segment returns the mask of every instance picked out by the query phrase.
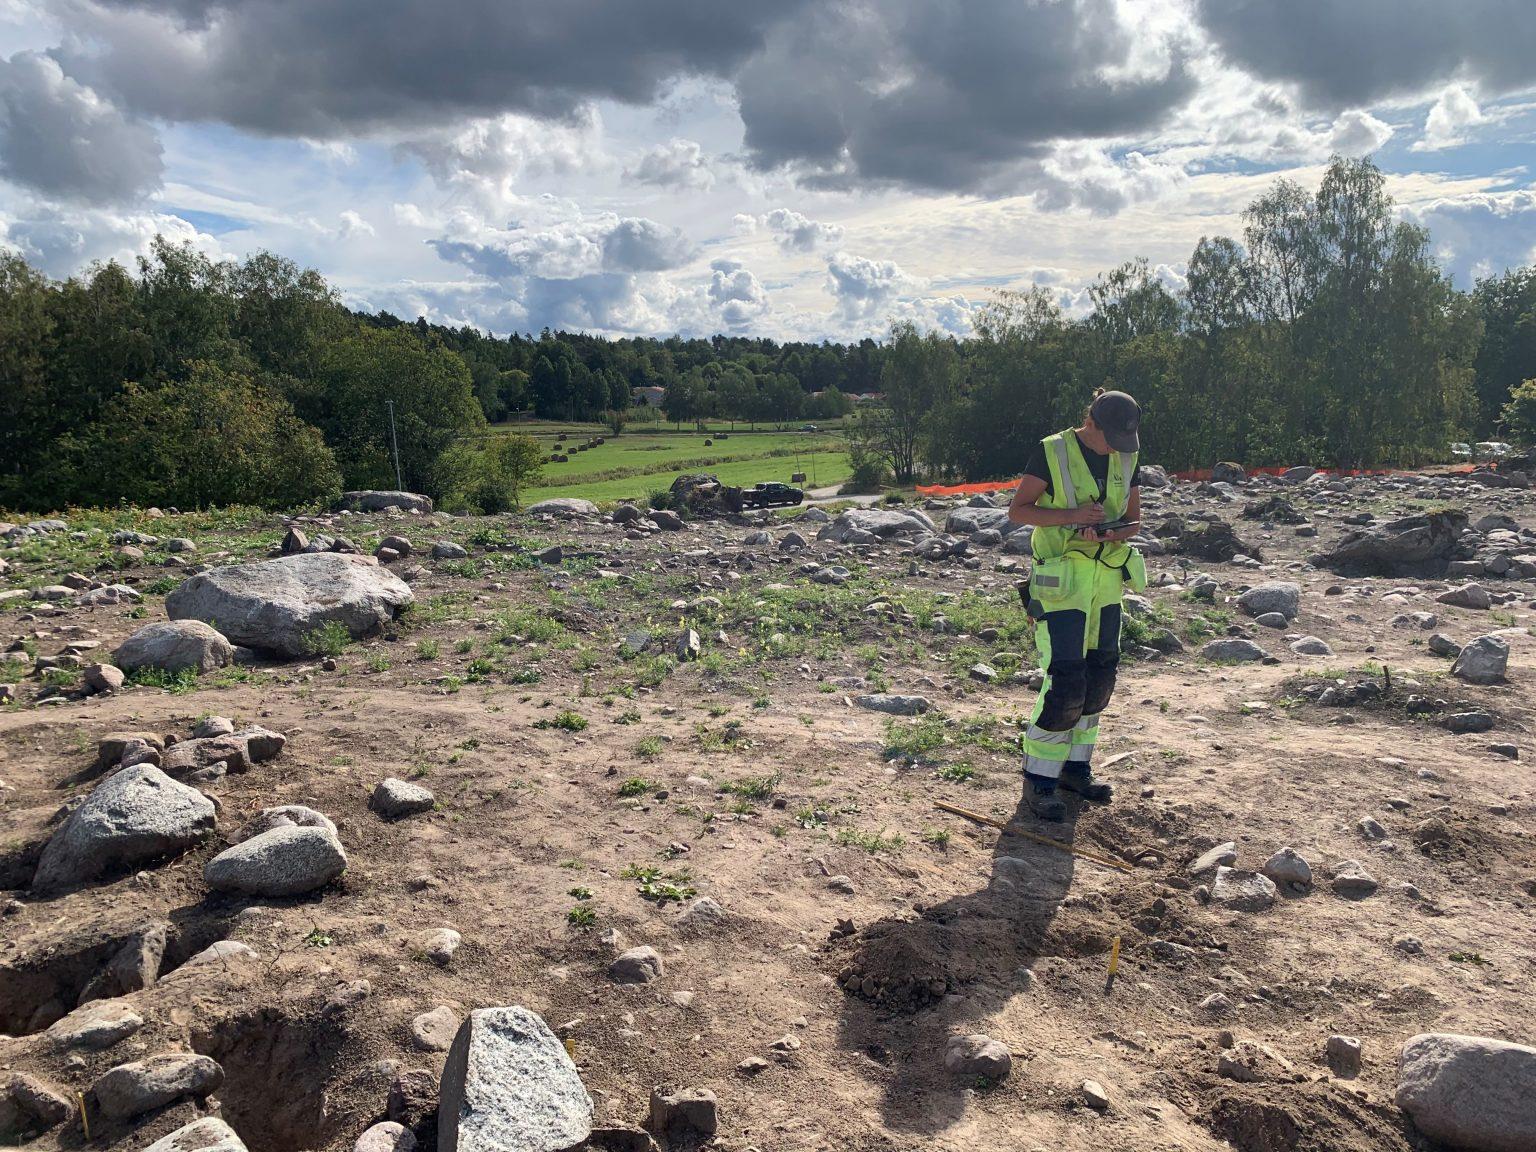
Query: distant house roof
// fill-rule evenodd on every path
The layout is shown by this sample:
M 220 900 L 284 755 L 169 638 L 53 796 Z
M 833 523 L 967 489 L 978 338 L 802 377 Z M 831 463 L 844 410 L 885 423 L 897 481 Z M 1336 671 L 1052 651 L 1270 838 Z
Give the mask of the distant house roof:
M 644 398 L 647 403 L 653 405 L 659 405 L 665 397 L 665 388 L 657 386 L 632 387 L 632 399 Z

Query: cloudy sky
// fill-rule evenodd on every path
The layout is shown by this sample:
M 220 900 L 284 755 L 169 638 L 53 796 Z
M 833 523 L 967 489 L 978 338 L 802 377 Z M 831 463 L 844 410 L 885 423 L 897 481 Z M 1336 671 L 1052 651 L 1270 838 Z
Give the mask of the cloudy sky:
M 733 332 L 820 340 L 880 335 L 896 318 L 965 333 L 971 310 L 998 287 L 1045 284 L 1073 309 L 1092 275 L 1131 256 L 1147 256 L 1173 284 L 1199 235 L 1241 232 L 1240 209 L 1281 174 L 1314 186 L 1329 154 L 1375 155 L 1403 212 L 1431 227 L 1437 253 L 1458 284 L 1536 259 L 1536 6 L 1531 0 L 543 0 L 0 0 L 0 240 L 57 277 L 104 258 L 131 259 L 157 231 L 229 257 L 267 248 L 323 271 L 351 305 L 505 332 L 553 327 L 646 334 Z

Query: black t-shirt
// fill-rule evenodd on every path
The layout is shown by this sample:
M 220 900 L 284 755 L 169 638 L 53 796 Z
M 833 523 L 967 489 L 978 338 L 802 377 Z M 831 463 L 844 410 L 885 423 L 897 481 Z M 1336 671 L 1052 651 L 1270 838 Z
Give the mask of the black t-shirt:
M 1106 487 L 1110 454 L 1095 453 L 1078 439 L 1078 443 L 1087 466 L 1098 485 L 1097 499 L 1102 501 Z M 1025 467 L 1024 474 L 1041 479 L 1045 484 L 1045 491 L 1048 495 L 1054 491 L 1050 471 L 1047 462 L 1044 441 L 1037 444 Z M 1140 470 L 1139 465 L 1130 481 L 1130 487 L 1140 487 Z M 1079 500 L 1083 499 L 1084 494 L 1079 494 Z

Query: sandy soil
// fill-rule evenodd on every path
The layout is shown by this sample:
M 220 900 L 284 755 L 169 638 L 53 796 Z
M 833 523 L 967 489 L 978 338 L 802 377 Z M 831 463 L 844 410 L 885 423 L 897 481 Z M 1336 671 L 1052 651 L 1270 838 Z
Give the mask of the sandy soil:
M 761 655 L 753 596 L 775 582 L 817 591 L 796 569 L 808 556 L 742 546 L 745 528 L 710 525 L 634 542 L 605 524 L 532 525 L 517 517 L 501 525 L 594 557 L 563 572 L 532 566 L 474 576 L 428 560 L 413 588 L 444 611 L 336 656 L 261 667 L 253 680 L 179 694 L 143 687 L 58 705 L 0 710 L 0 872 L 13 890 L 0 926 L 0 1017 L 19 1018 L 45 983 L 76 991 L 120 937 L 149 918 L 172 923 L 168 976 L 128 998 L 147 1026 L 103 1053 L 56 1053 L 37 1034 L 0 1038 L 0 1070 L 25 1070 L 81 1094 L 107 1068 L 157 1051 L 189 1048 L 216 1056 L 227 1076 L 213 1102 L 255 1151 L 347 1148 L 383 1110 L 397 1070 L 440 1067 L 444 1055 L 412 1048 L 411 1018 L 438 1005 L 527 1004 L 569 1040 L 602 1120 L 638 1124 L 655 1084 L 709 1086 L 720 1098 L 719 1150 L 1210 1150 L 1359 1152 L 1427 1147 L 1392 1102 L 1397 1048 L 1429 1029 L 1536 1041 L 1536 845 L 1531 764 L 1536 645 L 1523 601 L 1490 613 L 1433 604 L 1445 581 L 1347 580 L 1299 564 L 1314 542 L 1245 524 L 1266 546 L 1263 571 L 1201 563 L 1223 583 L 1218 605 L 1262 577 L 1302 584 L 1302 617 L 1283 635 L 1236 615 L 1231 626 L 1281 658 L 1274 665 L 1214 666 L 1189 652 L 1125 664 L 1100 749 L 1118 793 L 1110 807 L 1074 806 L 1065 827 L 1042 827 L 1022 808 L 1013 735 L 1034 691 L 1011 675 L 984 685 L 965 676 L 971 635 L 890 628 L 861 608 L 897 587 L 915 595 L 974 592 L 1003 628 L 1019 625 L 1013 573 L 947 560 L 910 575 L 900 546 L 814 558 L 855 568 L 845 616 L 814 600 L 820 621 L 791 656 Z M 286 733 L 285 753 L 209 790 L 221 807 L 218 838 L 186 856 L 52 899 L 24 888 L 60 804 L 92 787 L 98 738 L 122 728 L 181 734 L 210 712 Z M 335 886 L 305 900 L 252 901 L 209 895 L 201 868 L 250 814 L 279 803 L 309 804 L 335 819 L 351 865 Z M 1396 687 L 1491 709 L 1494 732 L 1459 736 L 1391 705 L 1323 707 L 1297 698 L 1298 678 L 1327 670 L 1353 681 L 1366 660 L 1388 665 Z M 1190 861 L 1228 839 L 1248 869 L 1289 845 L 1311 862 L 1318 883 L 1254 914 L 1208 904 Z M 944 745 L 926 760 L 887 759 L 889 718 L 858 707 L 832 679 L 854 675 L 931 697 L 953 735 L 994 720 L 992 740 Z M 1512 644 L 1508 685 L 1463 686 L 1392 616 L 1422 608 L 1461 641 L 1498 629 Z M 0 618 L 0 641 L 32 635 L 50 653 L 76 628 L 108 649 L 161 610 L 151 595 L 146 618 L 119 606 Z M 648 625 L 668 652 L 680 617 L 695 623 L 713 660 L 679 666 L 648 688 L 617 649 L 621 636 Z M 496 613 L 528 605 L 563 622 L 562 639 L 539 646 L 538 683 L 510 683 L 528 645 L 503 643 L 484 682 L 465 669 L 497 644 Z M 960 1080 L 943 1068 L 948 1036 L 984 1032 L 1013 1050 L 1013 1074 L 998 1084 Z M 186 1100 L 127 1127 L 93 1116 L 91 1147 L 139 1149 L 200 1112 Z M 1218 1057 L 1232 1039 L 1261 1041 L 1295 1066 L 1273 1082 L 1239 1083 L 1217 1075 Z M 386 775 L 413 778 L 436 793 L 436 812 L 387 823 L 368 810 L 369 791 Z M 940 798 L 1131 865 L 1124 873 L 934 809 Z M 484 526 L 372 516 L 347 524 L 359 544 L 399 529 L 421 546 Z M 686 914 L 693 900 L 654 902 L 623 871 L 651 865 L 725 910 L 721 923 Z M 667 971 L 649 986 L 616 985 L 605 972 L 614 953 L 636 943 L 656 946 Z M 1361 861 L 1381 887 L 1360 901 L 1333 894 L 1326 876 L 1344 858 Z M 1336 1032 L 1361 1039 L 1365 1067 L 1355 1080 L 1330 1075 L 1323 1045 Z M 256 957 L 174 971 L 205 944 L 227 937 L 249 944 Z M 443 968 L 424 956 L 418 937 L 443 925 L 460 931 L 464 945 Z M 78 1119 L 29 1144 L 40 1149 L 85 1147 Z M 1157 587 L 1146 595 L 1181 623 L 1201 606 Z M 1323 636 L 1333 658 L 1293 655 L 1287 634 Z M 582 714 L 584 731 L 534 726 L 565 708 Z M 1105 1087 L 1107 1111 L 1084 1104 L 1085 1078 Z M 1390 838 L 1368 843 L 1356 823 L 1376 818 Z M 1492 742 L 1518 745 L 1518 762 L 1490 753 Z M 1215 992 L 1231 1002 L 1225 1015 L 1200 1007 Z M 638 797 L 619 794 L 632 776 L 653 787 Z M 594 909 L 589 928 L 569 922 L 575 906 Z M 1513 493 L 1498 505 L 1536 522 Z M 1433 818 L 1445 834 L 1415 836 Z

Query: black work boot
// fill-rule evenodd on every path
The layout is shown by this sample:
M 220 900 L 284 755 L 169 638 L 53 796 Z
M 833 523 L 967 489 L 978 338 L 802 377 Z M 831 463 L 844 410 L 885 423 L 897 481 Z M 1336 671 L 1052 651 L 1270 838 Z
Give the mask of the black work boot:
M 1039 819 L 1050 822 L 1063 822 L 1066 814 L 1066 805 L 1056 794 L 1058 782 L 1049 778 L 1037 776 L 1026 772 L 1025 777 L 1026 794 L 1031 812 Z
M 1113 791 L 1112 785 L 1097 780 L 1093 777 L 1091 767 L 1085 764 L 1069 763 L 1064 768 L 1059 783 L 1061 788 L 1081 796 L 1084 800 L 1095 803 L 1109 803 L 1112 797 Z

